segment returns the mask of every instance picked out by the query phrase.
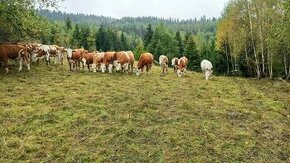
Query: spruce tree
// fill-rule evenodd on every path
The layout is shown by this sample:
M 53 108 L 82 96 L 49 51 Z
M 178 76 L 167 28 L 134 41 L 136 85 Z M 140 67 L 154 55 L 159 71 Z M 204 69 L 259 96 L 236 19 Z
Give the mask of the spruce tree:
M 152 28 L 152 26 L 150 23 L 147 28 L 147 30 L 144 37 L 144 45 L 145 49 L 147 49 L 150 42 L 152 38 L 154 32 Z
M 198 51 L 196 47 L 195 37 L 194 35 L 190 35 L 188 39 L 185 47 L 185 52 L 184 50 L 185 55 L 188 59 L 189 61 L 188 68 L 189 70 L 198 71 L 200 70 L 200 58 L 198 54 Z

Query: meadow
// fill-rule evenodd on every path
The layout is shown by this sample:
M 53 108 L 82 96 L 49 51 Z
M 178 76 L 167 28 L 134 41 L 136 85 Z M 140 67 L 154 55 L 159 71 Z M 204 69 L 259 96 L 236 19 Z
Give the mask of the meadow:
M 69 71 L 67 65 L 61 66 L 52 64 L 47 66 L 43 63 L 31 65 L 32 71 L 17 72 L 17 67 L 13 67 L 9 75 L 4 75 L 4 69 L 0 70 L 0 162 L 16 162 L 20 161 L 31 162 L 169 162 L 290 162 L 290 85 L 284 82 L 275 80 L 262 80 L 233 77 L 213 76 L 209 81 L 205 80 L 200 72 L 188 72 L 183 78 L 177 78 L 171 68 L 168 75 L 162 76 L 160 67 L 154 66 L 151 72 L 140 76 L 116 73 L 112 74 L 93 73 L 88 71 L 74 72 Z

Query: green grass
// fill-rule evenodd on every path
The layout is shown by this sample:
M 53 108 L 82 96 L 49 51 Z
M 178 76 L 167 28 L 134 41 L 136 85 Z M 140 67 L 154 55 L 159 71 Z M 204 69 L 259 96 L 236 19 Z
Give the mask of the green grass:
M 166 76 L 160 76 L 160 67 L 153 67 L 152 72 L 139 76 L 124 74 L 106 74 L 87 72 L 70 72 L 67 67 L 41 64 L 32 65 L 32 71 L 17 73 L 17 67 L 13 67 L 10 74 L 4 76 L 4 70 L 0 70 L 0 162 L 28 161 L 33 162 L 89 162 L 93 161 L 102 162 L 276 162 L 290 162 L 290 87 L 285 83 L 277 81 L 222 77 L 213 77 L 210 81 L 205 81 L 200 73 L 188 72 L 186 76 L 178 79 L 172 71 Z

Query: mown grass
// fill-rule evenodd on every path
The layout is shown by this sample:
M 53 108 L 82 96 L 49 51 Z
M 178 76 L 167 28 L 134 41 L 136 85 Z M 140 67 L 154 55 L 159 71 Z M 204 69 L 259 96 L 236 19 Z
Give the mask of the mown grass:
M 189 72 L 184 78 L 177 78 L 171 69 L 169 74 L 165 76 L 160 76 L 160 67 L 154 67 L 152 72 L 139 76 L 124 74 L 106 74 L 87 72 L 69 72 L 67 66 L 47 65 L 43 63 L 32 65 L 32 70 L 18 73 L 16 66 L 8 76 L 1 69 L 0 88 L 0 162 L 28 161 L 33 162 L 89 162 L 93 161 L 102 162 L 290 162 L 290 86 L 282 82 L 276 81 L 222 77 L 216 77 L 206 82 L 200 73 Z

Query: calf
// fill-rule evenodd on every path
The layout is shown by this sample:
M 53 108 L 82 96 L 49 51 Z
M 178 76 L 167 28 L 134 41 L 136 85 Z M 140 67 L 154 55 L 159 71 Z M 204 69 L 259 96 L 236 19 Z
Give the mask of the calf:
M 187 70 L 188 60 L 186 57 L 181 57 L 178 61 L 178 68 L 177 73 L 178 77 L 180 77 L 185 74 Z
M 82 59 L 83 65 L 87 65 L 88 69 L 89 71 L 90 69 L 90 65 L 93 64 L 94 56 L 97 54 L 95 53 L 91 53 L 85 52 L 84 54 L 83 52 Z
M 176 70 L 177 72 L 178 66 L 178 60 L 180 60 L 176 57 L 175 57 L 170 61 L 172 62 L 172 66 L 175 74 Z
M 202 72 L 204 75 L 206 80 L 210 79 L 209 78 L 212 74 L 213 70 L 212 69 L 213 67 L 211 62 L 207 60 L 203 60 L 201 63 L 201 68 Z
M 112 51 L 114 52 L 105 52 L 103 60 L 103 64 L 102 62 L 101 67 L 102 73 L 105 73 L 107 66 L 110 74 L 111 72 L 112 74 L 113 64 L 113 63 L 115 59 L 115 53 L 117 52 Z
M 144 67 L 146 66 L 146 72 L 148 73 L 151 68 L 152 64 L 154 59 L 153 60 L 153 55 L 150 53 L 143 53 L 140 57 L 138 61 L 137 67 L 135 69 L 137 70 L 135 71 L 137 76 L 138 76 L 142 73 L 140 72 L 143 72 Z
M 93 72 L 97 72 L 95 71 L 100 70 L 101 63 L 103 63 L 104 54 L 106 53 L 101 52 L 103 53 L 96 53 L 96 54 L 93 59 L 93 63 L 92 66 Z
M 29 55 L 27 51 L 27 47 L 26 46 L 11 44 L 1 44 L 0 47 L 0 62 L 2 62 L 4 67 L 6 70 L 6 75 L 9 71 L 8 66 L 8 59 L 14 59 L 12 60 L 19 59 L 20 64 L 19 69 L 20 72 L 22 69 L 23 61 L 26 65 L 28 70 L 30 70 L 30 68 Z
M 72 67 L 71 69 L 72 65 L 75 70 L 77 70 L 78 66 L 80 71 L 80 63 L 82 59 L 82 54 L 86 51 L 83 49 L 78 49 L 70 50 L 72 49 L 67 49 L 68 54 L 67 57 L 70 69 L 72 72 Z
M 167 73 L 168 71 L 168 60 L 167 56 L 163 55 L 162 54 L 159 58 L 159 65 L 161 66 L 163 74 Z

